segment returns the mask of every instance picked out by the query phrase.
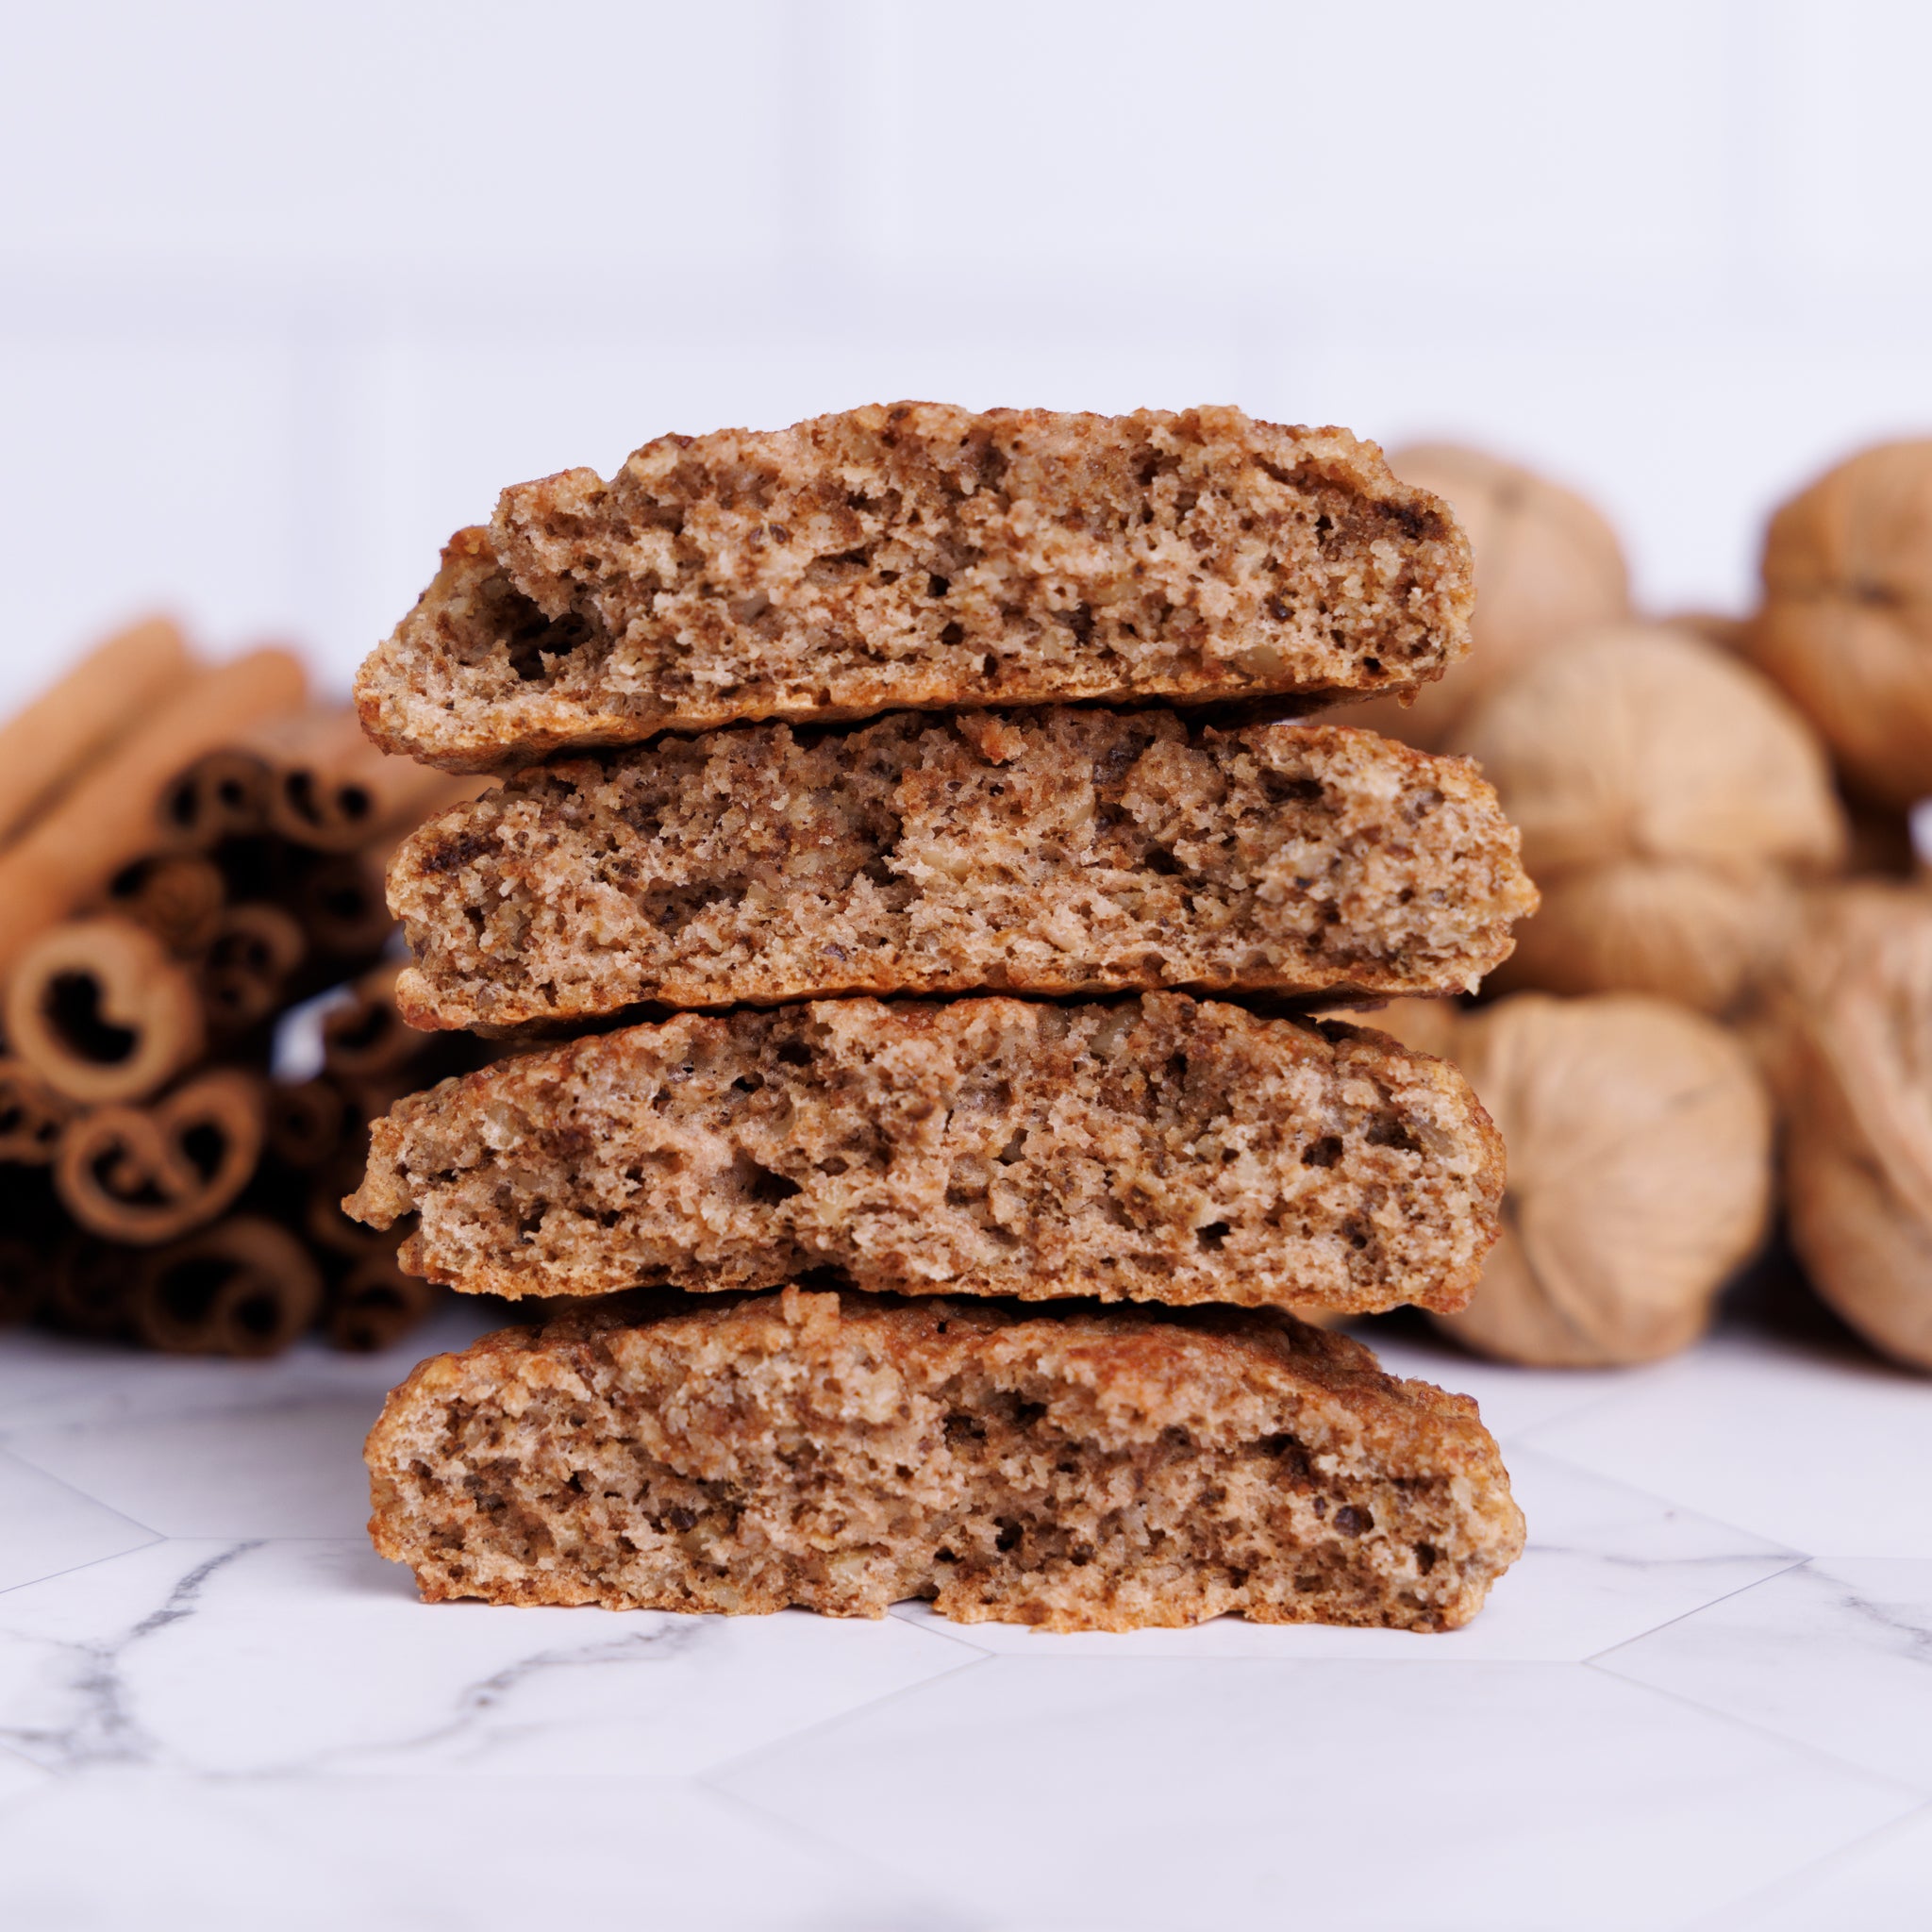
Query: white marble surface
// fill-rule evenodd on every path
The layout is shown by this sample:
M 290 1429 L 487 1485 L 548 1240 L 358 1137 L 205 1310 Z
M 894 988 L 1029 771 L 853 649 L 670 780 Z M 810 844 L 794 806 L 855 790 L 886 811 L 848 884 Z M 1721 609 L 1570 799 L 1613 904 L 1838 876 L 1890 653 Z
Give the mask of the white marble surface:
M 419 1606 L 405 1574 L 369 1552 L 358 1442 L 385 1391 L 428 1347 L 458 1344 L 477 1324 L 462 1310 L 391 1359 L 301 1353 L 271 1365 L 170 1361 L 17 1332 L 0 1335 L 0 1927 L 80 1932 L 128 1925 L 318 1928 L 577 1923 L 770 1932 L 1185 1932 L 1194 1927 L 1507 1928 L 1924 1928 L 1932 1917 L 1932 1387 L 1841 1347 L 1733 1326 L 1676 1362 L 1620 1374 L 1536 1374 L 1473 1361 L 1408 1327 L 1374 1338 L 1388 1366 L 1474 1391 L 1501 1440 L 1530 1524 L 1530 1550 L 1469 1629 L 1445 1637 L 1242 1625 L 1110 1638 L 949 1624 L 910 1604 L 878 1624 Z

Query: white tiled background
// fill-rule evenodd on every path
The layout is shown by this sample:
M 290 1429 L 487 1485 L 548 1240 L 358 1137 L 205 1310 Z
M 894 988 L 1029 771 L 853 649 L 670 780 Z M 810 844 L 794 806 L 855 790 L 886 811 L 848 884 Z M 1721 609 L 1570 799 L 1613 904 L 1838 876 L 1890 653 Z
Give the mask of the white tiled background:
M 1764 510 L 1837 455 L 1874 436 L 1932 428 L 1932 8 L 1907 0 L 1623 0 L 1613 8 L 1522 0 L 336 0 L 332 3 L 9 6 L 0 79 L 0 708 L 15 703 L 115 619 L 163 602 L 223 650 L 269 633 L 301 641 L 334 685 L 414 598 L 450 530 L 487 512 L 501 484 L 574 462 L 608 468 L 651 434 L 797 416 L 895 394 L 1108 408 L 1224 399 L 1284 420 L 1340 421 L 1389 441 L 1440 432 L 1484 441 L 1579 483 L 1621 521 L 1647 602 L 1742 608 Z

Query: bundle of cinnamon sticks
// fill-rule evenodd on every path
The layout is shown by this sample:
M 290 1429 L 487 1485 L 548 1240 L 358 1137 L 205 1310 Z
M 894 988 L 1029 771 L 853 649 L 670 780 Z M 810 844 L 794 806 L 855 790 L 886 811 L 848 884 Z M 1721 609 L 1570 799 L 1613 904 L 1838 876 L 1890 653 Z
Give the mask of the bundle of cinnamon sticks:
M 392 1241 L 348 1222 L 337 1205 L 361 1174 L 369 1121 L 403 1092 L 477 1062 L 475 1043 L 407 1029 L 394 1008 L 382 872 L 390 850 L 421 821 L 475 788 L 370 747 L 349 712 L 311 702 L 298 660 L 270 647 L 215 666 L 198 661 L 173 623 L 152 618 L 109 640 L 0 731 L 0 1321 L 30 1319 L 176 1351 L 254 1356 L 275 1352 L 315 1324 L 342 1348 L 378 1348 L 422 1318 L 430 1290 L 395 1268 Z

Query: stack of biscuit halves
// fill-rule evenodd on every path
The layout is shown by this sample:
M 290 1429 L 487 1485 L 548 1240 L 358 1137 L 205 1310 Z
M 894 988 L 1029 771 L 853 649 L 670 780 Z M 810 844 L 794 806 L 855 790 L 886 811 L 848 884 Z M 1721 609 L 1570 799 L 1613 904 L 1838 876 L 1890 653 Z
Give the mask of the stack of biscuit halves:
M 348 1210 L 380 1228 L 412 1218 L 403 1265 L 457 1290 L 544 1299 L 543 1319 L 419 1366 L 370 1436 L 375 1540 L 433 1599 L 874 1615 L 912 1597 L 953 1618 L 1110 1630 L 1244 1616 L 1441 1630 L 1466 1622 L 1523 1543 L 1497 1449 L 1467 1398 L 1391 1377 L 1324 1318 L 1466 1303 L 1498 1227 L 1504 1160 L 1494 1127 L 1456 1069 L 1320 1009 L 1474 989 L 1536 901 L 1494 794 L 1474 767 L 1307 716 L 1345 696 L 1414 691 L 1465 653 L 1473 594 L 1468 547 L 1443 503 L 1395 479 L 1373 444 L 1213 408 L 1112 418 L 907 404 L 645 445 L 609 481 L 582 469 L 507 490 L 491 525 L 458 533 L 432 585 L 358 679 L 362 723 L 385 749 L 502 781 L 421 827 L 395 858 L 389 890 L 413 955 L 397 994 L 413 1024 L 485 1031 L 516 1050 L 393 1108 Z

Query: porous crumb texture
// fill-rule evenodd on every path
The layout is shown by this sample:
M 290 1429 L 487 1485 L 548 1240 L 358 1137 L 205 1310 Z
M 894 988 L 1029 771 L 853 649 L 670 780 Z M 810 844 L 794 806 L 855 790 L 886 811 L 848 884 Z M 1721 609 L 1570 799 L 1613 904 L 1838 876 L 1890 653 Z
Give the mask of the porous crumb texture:
M 819 418 L 782 431 L 662 437 L 637 451 L 609 482 L 583 468 L 505 491 L 491 525 L 458 532 L 418 607 L 363 666 L 356 691 L 364 726 L 379 745 L 457 770 L 491 770 L 554 751 L 766 718 L 857 718 L 891 709 L 1139 696 L 1196 700 L 1418 688 L 1464 654 L 1474 594 L 1468 546 L 1444 504 L 1393 477 L 1377 449 L 1336 429 L 1282 428 L 1223 408 L 1115 418 L 898 403 Z
M 1444 1310 L 1464 1306 L 1498 1228 L 1503 1150 L 1487 1115 L 1456 1069 L 1365 1029 L 1257 1017 L 1240 1008 L 1162 993 L 1067 1007 L 993 997 L 934 1005 L 854 999 L 722 1015 L 684 1014 L 518 1057 L 403 1100 L 374 1129 L 369 1171 L 348 1211 L 380 1227 L 421 1217 L 400 1250 L 404 1267 L 466 1291 L 590 1295 L 638 1286 L 765 1289 L 821 1269 L 867 1290 L 1322 1307 L 1358 1313 L 1409 1302 Z
M 398 991 L 417 1025 L 506 1028 L 610 1013 L 645 1001 L 680 1008 L 853 992 L 942 992 L 991 988 L 1049 994 L 1170 987 L 1290 993 L 1464 991 L 1510 952 L 1510 925 L 1537 903 L 1493 791 L 1466 760 L 1430 757 L 1356 729 L 1280 724 L 1194 730 L 1164 707 L 1127 712 L 1054 708 L 1031 712 L 899 713 L 865 726 L 754 725 L 538 766 L 428 824 L 403 846 L 391 868 L 390 898 L 417 960 Z
M 1361 1345 L 1273 1314 L 1060 1311 L 1042 1319 L 991 1304 L 900 1303 L 788 1288 L 782 1294 L 656 1317 L 603 1303 L 539 1330 L 508 1330 L 422 1365 L 389 1402 L 368 1442 L 376 1549 L 413 1567 L 424 1598 L 763 1614 L 795 1604 L 831 1614 L 878 1616 L 896 1600 L 929 1597 L 947 1617 L 1074 1630 L 1188 1624 L 1218 1614 L 1438 1631 L 1465 1624 L 1523 1547 L 1523 1525 L 1498 1452 L 1469 1398 L 1384 1375 Z

